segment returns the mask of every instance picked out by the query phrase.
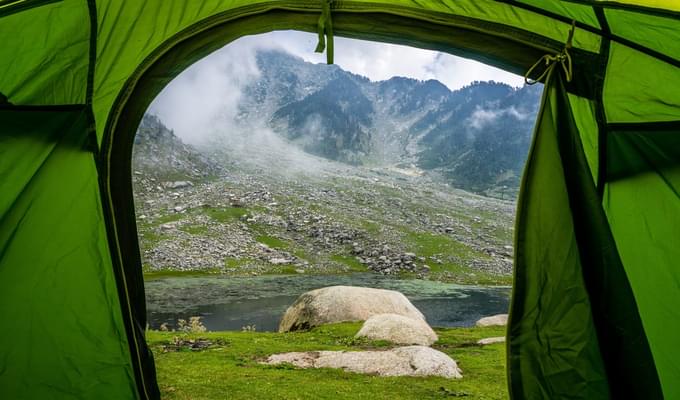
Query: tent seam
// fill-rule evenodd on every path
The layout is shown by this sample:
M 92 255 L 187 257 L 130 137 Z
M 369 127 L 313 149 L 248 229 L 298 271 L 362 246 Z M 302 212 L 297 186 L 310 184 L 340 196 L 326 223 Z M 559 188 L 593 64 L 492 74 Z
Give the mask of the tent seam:
M 599 74 L 596 75 L 595 88 L 595 107 L 596 111 L 595 116 L 598 129 L 598 173 L 596 185 L 596 190 L 601 202 L 603 198 L 607 173 L 607 165 L 606 161 L 607 157 L 607 137 L 608 133 L 606 111 L 604 105 L 604 89 L 609 59 L 610 48 L 611 44 L 609 38 L 603 37 L 602 39 L 600 53 L 601 61 Z M 609 26 L 606 17 L 602 8 L 593 6 L 592 9 L 603 29 L 609 32 Z
M 562 1 L 585 5 L 594 6 L 611 9 L 632 12 L 666 18 L 671 17 L 676 18 L 680 18 L 680 12 L 662 9 L 631 4 L 627 4 L 611 1 L 598 0 L 596 5 L 595 2 L 591 0 L 562 0 Z

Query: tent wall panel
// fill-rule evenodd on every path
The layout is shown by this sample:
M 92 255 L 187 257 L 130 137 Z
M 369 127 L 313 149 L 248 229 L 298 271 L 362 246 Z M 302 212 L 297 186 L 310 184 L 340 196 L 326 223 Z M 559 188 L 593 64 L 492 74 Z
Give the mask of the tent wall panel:
M 45 398 L 84 399 L 88 398 L 107 399 L 136 398 L 136 393 L 126 335 L 124 331 L 119 300 L 113 274 L 100 202 L 98 178 L 89 138 L 92 126 L 83 107 L 72 111 L 14 111 L 0 110 L 0 173 L 3 198 L 11 198 L 11 206 L 5 205 L 0 220 L 0 319 L 4 327 L 0 331 L 0 397 L 7 399 L 36 399 Z
M 587 330 L 596 332 L 609 391 L 613 398 L 661 398 L 662 392 L 646 331 L 639 314 L 638 303 L 618 251 L 595 185 L 570 101 L 560 71 L 548 74 L 542 107 L 538 117 L 533 148 L 528 162 L 518 206 L 516 241 L 516 279 L 511 310 L 509 351 L 511 359 L 510 381 L 515 385 L 522 380 L 512 376 L 513 368 L 519 369 L 523 363 L 537 368 L 535 374 L 543 378 L 543 385 L 530 385 L 534 392 L 512 390 L 517 398 L 566 397 L 573 398 L 575 394 L 552 387 L 553 379 L 564 385 L 568 380 L 544 367 L 555 360 L 555 347 L 563 343 L 565 336 L 571 338 L 581 330 L 553 338 L 537 340 L 547 352 L 522 358 L 519 338 L 556 327 L 555 323 L 539 322 L 528 326 L 525 302 L 537 298 L 548 300 L 555 297 L 571 304 L 584 303 L 568 291 L 576 286 L 586 293 L 593 326 Z M 547 277 L 561 279 L 555 268 L 569 261 L 578 279 L 562 279 L 550 286 Z M 584 374 L 584 384 L 578 386 L 577 396 L 601 398 L 604 394 L 586 393 L 589 386 L 598 387 Z M 556 363 L 568 371 L 585 357 L 576 357 Z M 548 235 L 553 233 L 549 229 L 563 233 L 574 231 L 574 240 L 562 240 Z M 551 171 L 547 166 L 538 164 L 542 156 L 561 168 L 552 168 L 551 174 L 542 176 L 537 171 Z M 544 211 L 540 218 L 528 219 L 546 208 L 544 203 L 554 199 L 562 199 L 561 203 L 555 202 L 548 212 Z M 552 311 L 551 307 L 540 305 L 536 309 L 551 315 L 569 315 L 563 310 Z M 560 346 L 561 355 L 568 352 L 561 349 L 579 350 L 587 342 L 578 339 L 576 347 Z M 540 271 L 545 277 L 531 279 L 527 271 Z M 574 251 L 566 258 L 561 246 L 575 247 Z M 538 387 L 543 388 L 548 397 L 534 390 Z M 589 315 L 584 309 L 577 313 L 582 317 Z M 531 290 L 541 290 L 540 294 L 531 296 Z M 553 189 L 562 182 L 562 190 Z M 543 227 L 540 235 L 533 232 Z M 529 188 L 534 195 L 528 198 Z M 544 328 L 535 330 L 536 325 Z
M 609 134 L 607 149 L 609 162 L 608 169 L 609 180 L 605 192 L 604 203 L 617 246 L 633 289 L 664 391 L 665 399 L 680 398 L 680 359 L 676 356 L 677 336 L 670 332 L 680 332 L 680 310 L 677 299 L 680 284 L 680 194 L 680 129 L 670 129 L 658 131 L 615 131 Z
M 88 8 L 86 2 L 81 0 L 65 0 L 59 2 L 42 5 L 23 12 L 1 17 L 0 22 L 0 93 L 4 94 L 14 104 L 48 105 L 63 104 L 81 104 L 85 102 L 88 66 L 88 54 L 90 33 L 88 21 Z
M 611 29 L 613 33 L 667 55 L 674 55 L 674 58 L 680 60 L 680 42 L 672 40 L 666 40 L 667 37 L 672 37 L 676 32 L 680 31 L 680 19 L 676 20 L 665 18 L 659 16 L 636 13 L 629 11 L 608 9 L 605 13 Z
M 680 96 L 677 91 L 680 86 L 680 79 L 679 68 L 648 55 L 618 43 L 612 43 L 609 62 L 604 90 L 605 107 L 607 119 L 609 123 L 672 121 L 680 120 Z
M 557 398 L 588 399 L 609 398 L 609 387 L 591 311 L 590 300 L 583 280 L 581 259 L 570 207 L 564 168 L 561 161 L 555 124 L 559 122 L 558 115 L 563 112 L 557 105 L 557 92 L 554 86 L 546 86 L 532 145 L 525 169 L 518 206 L 515 239 L 515 263 L 521 267 L 515 269 L 515 275 L 508 333 L 508 372 L 513 398 L 522 399 Z
M 587 5 L 572 4 L 557 2 L 547 2 L 540 0 L 521 0 L 520 2 L 543 10 L 557 14 L 571 20 L 572 19 L 593 27 L 599 27 L 599 23 L 592 7 Z

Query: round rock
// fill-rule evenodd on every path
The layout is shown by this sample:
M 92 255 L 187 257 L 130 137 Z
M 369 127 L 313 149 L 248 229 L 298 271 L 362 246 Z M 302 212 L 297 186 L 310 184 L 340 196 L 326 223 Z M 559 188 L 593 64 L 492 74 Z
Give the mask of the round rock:
M 416 319 L 389 313 L 391 314 L 380 314 L 369 317 L 355 337 L 364 337 L 373 340 L 384 340 L 399 344 L 406 344 L 427 346 L 431 345 L 438 340 L 438 336 L 426 322 L 420 318 Z
M 404 316 L 409 318 L 425 320 L 423 315 L 403 294 L 396 291 L 361 287 L 343 286 L 333 286 L 314 290 L 303 294 L 286 311 L 279 326 L 279 332 L 284 332 L 308 329 L 315 326 L 333 323 L 355 321 L 364 321 L 374 315 L 390 313 Z

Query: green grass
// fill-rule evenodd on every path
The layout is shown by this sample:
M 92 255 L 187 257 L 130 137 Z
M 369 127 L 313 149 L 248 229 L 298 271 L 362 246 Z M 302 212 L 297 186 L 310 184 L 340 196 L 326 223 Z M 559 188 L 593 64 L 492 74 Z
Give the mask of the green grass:
M 139 237 L 138 235 L 139 240 L 142 250 L 146 250 L 151 249 L 158 245 L 158 244 L 162 239 L 161 235 L 157 234 L 152 230 L 146 227 L 139 229 Z
M 330 260 L 334 261 L 338 263 L 343 264 L 349 267 L 350 271 L 357 272 L 364 272 L 368 271 L 367 267 L 359 262 L 355 257 L 336 254 L 331 256 L 330 255 Z
M 228 222 L 232 221 L 237 220 L 249 214 L 249 210 L 246 208 L 238 207 L 234 207 L 218 208 L 210 207 L 204 209 L 204 213 L 213 219 L 219 222 Z
M 359 223 L 360 228 L 367 232 L 367 233 L 374 234 L 379 234 L 380 232 L 380 225 L 377 223 L 365 220 L 361 220 L 360 225 Z
M 490 258 L 487 254 L 477 251 L 458 241 L 448 236 L 430 233 L 407 232 L 405 239 L 409 249 L 420 256 L 429 258 L 425 263 L 431 268 L 430 279 L 463 284 L 506 285 L 512 284 L 512 275 L 500 276 L 476 270 L 466 266 L 466 262 L 474 260 L 486 260 Z M 428 257 L 436 257 L 442 261 L 441 263 L 434 262 Z
M 173 213 L 171 214 L 167 214 L 160 217 L 154 221 L 155 225 L 160 225 L 171 222 L 177 221 L 182 219 L 185 215 L 181 213 Z
M 143 269 L 143 274 L 144 280 L 150 280 L 167 278 L 188 277 L 194 277 L 212 275 L 219 274 L 223 272 L 219 269 L 215 268 L 210 268 L 198 270 L 185 271 L 179 270 L 169 269 L 155 270 L 151 270 L 150 266 L 144 264 Z
M 237 269 L 237 270 L 246 265 L 247 265 L 257 261 L 256 260 L 249 258 L 245 258 L 227 257 L 229 258 L 225 258 L 225 268 L 232 269 Z
M 476 258 L 488 259 L 488 255 L 478 252 L 448 236 L 444 235 L 429 233 L 411 232 L 407 234 L 406 241 L 415 251 L 420 256 L 427 257 L 438 256 L 443 259 L 452 257 L 464 260 L 468 260 Z M 448 268 L 445 266 L 437 267 L 432 265 L 433 268 Z M 449 263 L 452 268 L 457 264 Z
M 190 234 L 195 235 L 199 235 L 204 236 L 208 233 L 208 229 L 207 226 L 203 225 L 186 225 L 178 228 L 178 229 Z
M 163 399 L 292 399 L 365 400 L 419 399 L 442 399 L 464 396 L 474 399 L 507 399 L 505 367 L 505 345 L 501 343 L 482 347 L 473 344 L 480 338 L 505 335 L 503 327 L 437 329 L 440 339 L 433 347 L 448 354 L 458 362 L 464 377 L 458 380 L 430 377 L 381 377 L 364 375 L 329 369 L 297 369 L 290 366 L 264 366 L 257 362 L 272 354 L 293 351 L 338 350 L 354 350 L 384 348 L 386 344 L 353 339 L 360 323 L 328 325 L 303 333 L 216 332 L 193 334 L 151 331 L 147 332 L 147 339 L 154 353 L 160 388 Z M 190 338 L 206 338 L 214 343 L 204 351 L 183 350 L 166 352 L 164 349 L 177 335 Z

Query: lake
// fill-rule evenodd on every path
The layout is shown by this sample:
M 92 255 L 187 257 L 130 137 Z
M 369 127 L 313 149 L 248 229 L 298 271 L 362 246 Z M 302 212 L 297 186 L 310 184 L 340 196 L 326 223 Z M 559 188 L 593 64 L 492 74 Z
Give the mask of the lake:
M 150 328 L 157 329 L 164 323 L 173 328 L 178 318 L 187 319 L 192 316 L 201 316 L 203 323 L 208 330 L 238 330 L 247 325 L 255 325 L 258 331 L 276 331 L 280 320 L 286 309 L 304 292 L 323 287 L 337 285 L 360 286 L 396 290 L 403 293 L 426 317 L 432 327 L 457 327 L 472 326 L 476 320 L 484 316 L 508 312 L 511 288 L 504 287 L 469 286 L 415 279 L 405 280 L 367 273 L 341 275 L 267 275 L 247 277 L 189 277 L 167 278 L 146 281 L 147 312 Z

